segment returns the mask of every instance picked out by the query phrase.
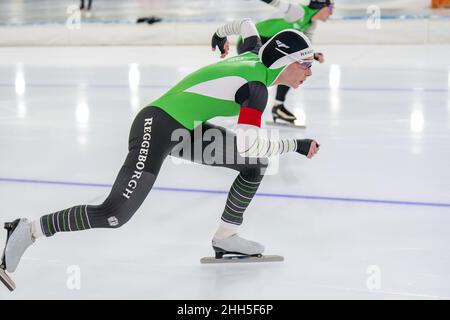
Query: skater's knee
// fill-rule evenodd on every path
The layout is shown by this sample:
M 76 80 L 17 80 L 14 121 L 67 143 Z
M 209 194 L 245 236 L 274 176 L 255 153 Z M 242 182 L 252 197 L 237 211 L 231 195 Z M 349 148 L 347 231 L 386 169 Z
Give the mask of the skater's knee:
M 93 227 L 102 228 L 119 228 L 127 223 L 137 211 L 144 201 L 156 178 L 156 175 L 144 171 L 136 173 L 133 169 L 123 166 L 109 195 L 103 203 L 97 206 L 92 206 L 89 210 L 89 217 L 93 222 Z
M 257 181 L 261 180 L 264 175 L 266 169 L 268 165 L 269 164 L 262 161 L 258 161 L 258 163 L 246 165 L 240 172 L 241 175 L 245 178 L 252 181 Z
M 123 206 L 112 206 L 106 202 L 98 206 L 94 206 L 95 210 L 91 210 L 90 218 L 93 223 L 93 227 L 102 228 L 119 228 L 125 225 L 131 218 L 134 214 L 136 212 L 132 210 Z

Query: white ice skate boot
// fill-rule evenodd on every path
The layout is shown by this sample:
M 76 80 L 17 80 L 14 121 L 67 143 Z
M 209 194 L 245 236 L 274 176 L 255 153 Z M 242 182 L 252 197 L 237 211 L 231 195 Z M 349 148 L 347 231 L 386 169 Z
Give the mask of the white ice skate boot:
M 23 219 L 18 219 L 10 223 L 5 223 L 5 228 L 8 232 L 6 244 L 2 259 L 2 263 L 1 268 L 11 273 L 15 271 L 19 263 L 22 256 L 28 247 L 33 244 L 35 240 L 32 235 L 32 224 L 28 219 L 22 218 Z
M 201 264 L 229 263 L 254 262 L 275 262 L 284 260 L 283 256 L 273 255 L 263 255 L 264 246 L 256 242 L 244 239 L 235 234 L 224 239 L 213 238 L 212 245 L 215 252 L 215 257 L 205 257 L 200 259 Z
M 222 258 L 224 254 L 234 254 L 252 256 L 256 256 L 261 255 L 264 250 L 264 246 L 256 242 L 245 239 L 240 237 L 236 234 L 231 236 L 224 239 L 213 238 L 212 243 L 213 248 L 216 253 L 216 258 Z

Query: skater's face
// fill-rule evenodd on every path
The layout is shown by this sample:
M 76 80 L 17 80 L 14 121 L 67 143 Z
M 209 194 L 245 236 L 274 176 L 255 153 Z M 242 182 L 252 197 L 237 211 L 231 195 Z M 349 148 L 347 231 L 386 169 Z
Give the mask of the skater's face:
M 281 84 L 286 85 L 292 88 L 298 88 L 306 79 L 308 77 L 312 75 L 312 72 L 310 67 L 310 63 L 305 63 L 295 62 L 292 63 L 282 72 L 277 80 L 277 84 Z
M 319 21 L 326 22 L 332 13 L 333 7 L 334 6 L 329 6 L 321 9 L 312 17 L 312 21 Z

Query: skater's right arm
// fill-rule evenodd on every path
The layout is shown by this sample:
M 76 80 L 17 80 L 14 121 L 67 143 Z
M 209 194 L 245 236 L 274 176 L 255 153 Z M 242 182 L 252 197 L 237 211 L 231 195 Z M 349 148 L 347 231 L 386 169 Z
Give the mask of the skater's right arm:
M 233 21 L 219 27 L 212 37 L 211 44 L 212 49 L 214 52 L 217 46 L 221 53 L 221 58 L 223 58 L 228 54 L 229 50 L 229 43 L 226 36 L 236 35 L 240 35 L 243 40 L 243 45 L 244 51 L 251 51 L 256 49 L 261 46 L 261 41 L 258 33 L 256 27 L 251 19 L 247 18 L 244 19 Z
M 295 5 L 289 2 L 290 1 L 278 0 L 260 0 L 278 9 L 283 15 L 284 19 L 288 21 L 289 22 L 297 21 L 298 20 L 303 19 L 305 13 L 303 7 L 299 5 Z
M 268 95 L 267 87 L 263 83 L 256 81 L 251 81 L 242 86 L 237 92 L 235 99 L 241 106 L 236 133 L 237 137 L 237 150 L 242 157 L 262 158 L 266 158 L 290 152 L 297 152 L 311 158 L 318 152 L 318 145 L 316 141 L 309 139 L 267 139 L 263 137 L 260 130 L 262 114 L 267 103 Z

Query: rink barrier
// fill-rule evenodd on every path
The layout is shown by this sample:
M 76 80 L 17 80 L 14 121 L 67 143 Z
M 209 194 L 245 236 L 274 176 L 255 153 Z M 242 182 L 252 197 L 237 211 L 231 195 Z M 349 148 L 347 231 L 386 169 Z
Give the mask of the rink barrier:
M 209 44 L 211 36 L 220 24 L 219 22 L 162 23 L 151 25 L 141 24 L 85 23 L 81 20 L 80 29 L 69 27 L 64 24 L 46 24 L 14 26 L 0 26 L 0 46 L 84 46 L 161 45 L 205 45 Z M 450 19 L 443 18 L 439 19 L 382 19 L 376 24 L 366 19 L 355 19 L 335 20 L 320 24 L 314 38 L 315 44 L 443 44 L 450 43 Z M 236 38 L 231 38 L 231 43 L 234 44 Z

